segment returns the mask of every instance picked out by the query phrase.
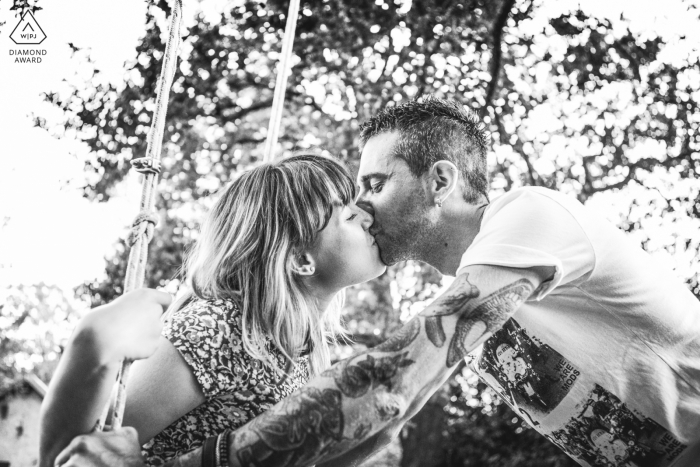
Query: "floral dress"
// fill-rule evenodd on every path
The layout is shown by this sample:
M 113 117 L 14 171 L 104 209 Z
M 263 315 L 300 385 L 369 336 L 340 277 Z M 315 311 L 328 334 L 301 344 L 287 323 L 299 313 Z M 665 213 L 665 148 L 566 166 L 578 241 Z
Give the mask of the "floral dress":
M 233 300 L 204 300 L 196 299 L 176 312 L 164 327 L 163 334 L 178 350 L 194 374 L 205 396 L 206 401 L 174 422 L 142 447 L 142 452 L 148 465 L 160 465 L 172 458 L 201 446 L 206 438 L 217 435 L 227 429 L 234 429 L 243 425 L 300 388 L 308 381 L 309 373 L 308 357 L 304 356 L 298 359 L 291 375 L 281 383 L 276 373 L 248 354 L 243 347 L 240 309 Z M 269 341 L 265 344 L 268 351 L 277 358 L 280 365 L 284 368 L 284 357 Z

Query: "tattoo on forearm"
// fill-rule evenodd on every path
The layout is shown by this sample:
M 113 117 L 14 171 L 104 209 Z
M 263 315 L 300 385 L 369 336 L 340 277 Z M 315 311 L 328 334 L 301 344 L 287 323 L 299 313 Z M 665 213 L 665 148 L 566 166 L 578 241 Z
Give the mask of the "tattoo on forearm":
M 469 281 L 469 273 L 457 278 L 449 290 L 450 296 L 438 298 L 432 310 L 421 313 L 422 316 L 431 317 L 447 316 L 464 311 L 467 305 L 475 298 L 479 297 L 480 293 L 479 289 Z
M 416 362 L 407 358 L 408 352 L 399 354 L 377 358 L 372 355 L 367 355 L 363 360 L 355 361 L 351 359 L 340 363 L 334 370 L 334 381 L 345 396 L 353 398 L 358 398 L 365 394 L 372 388 L 382 385 L 391 390 L 392 386 L 392 381 L 400 369 L 411 365 Z
M 433 345 L 439 348 L 443 346 L 445 342 L 446 338 L 444 330 L 442 324 L 442 318 L 439 316 L 432 317 L 425 318 L 425 327 L 427 336 Z
M 459 319 L 456 325 L 455 332 L 451 340 L 446 363 L 448 367 L 453 366 L 466 356 L 481 340 L 499 329 L 508 318 L 530 295 L 535 287 L 526 279 L 521 279 L 492 293 L 482 301 L 473 303 L 470 309 L 466 310 Z
M 433 345 L 439 348 L 444 345 L 446 338 L 442 322 L 442 316 L 450 315 L 464 311 L 469 303 L 480 295 L 479 289 L 468 281 L 468 273 L 463 279 L 458 277 L 457 281 L 462 281 L 456 285 L 457 289 L 453 295 L 436 304 L 435 308 L 429 312 L 423 315 L 426 316 L 425 323 L 426 335 Z
M 349 437 L 344 436 L 345 416 L 342 406 L 344 397 L 358 399 L 374 389 L 384 387 L 389 391 L 380 391 L 371 409 L 379 420 L 391 419 L 401 412 L 400 399 L 392 398 L 392 390 L 406 367 L 414 364 L 407 349 L 420 335 L 420 319 L 414 319 L 388 340 L 363 355 L 343 361 L 323 374 L 332 379 L 338 388 L 325 388 L 307 387 L 282 402 L 265 414 L 255 419 L 235 435 L 232 447 L 241 466 L 257 467 L 265 465 L 290 466 L 311 465 L 323 456 L 332 457 L 367 437 L 372 431 L 372 423 L 366 422 L 353 426 Z M 479 296 L 479 290 L 464 277 L 457 286 L 456 294 L 438 304 L 426 318 L 426 333 L 431 342 L 441 348 L 447 339 L 441 322 L 444 316 L 461 313 L 448 349 L 447 364 L 450 368 L 465 356 L 475 342 L 501 325 L 532 291 L 532 284 L 526 280 L 520 280 L 493 293 L 480 302 L 472 300 Z M 353 441 L 350 445 L 343 441 Z
M 408 346 L 412 342 L 416 339 L 420 332 L 420 323 L 418 319 L 414 318 L 388 339 L 371 349 L 372 351 L 389 352 L 397 352 L 402 350 Z
M 175 458 L 168 461 L 164 464 L 163 463 L 164 467 L 201 467 L 202 448 L 201 447 Z
M 334 443 L 343 439 L 344 419 L 341 403 L 342 395 L 337 389 L 319 389 L 310 387 L 303 389 L 300 393 L 285 400 L 276 408 L 252 421 L 249 425 L 236 435 L 235 444 L 244 445 L 237 452 L 238 459 L 242 466 L 256 467 L 266 465 L 285 466 L 312 465 L 317 457 L 325 453 Z
M 375 387 L 384 386 L 391 391 L 394 379 L 401 369 L 416 363 L 407 357 L 408 351 L 382 357 L 367 354 L 342 362 L 326 372 L 324 376 L 332 377 L 339 389 L 322 389 L 307 387 L 284 401 L 267 413 L 255 419 L 236 434 L 233 448 L 237 448 L 237 457 L 242 466 L 256 467 L 266 465 L 284 466 L 311 465 L 320 456 L 338 454 L 345 449 L 337 443 L 348 439 L 363 441 L 373 429 L 371 423 L 361 423 L 355 428 L 351 438 L 344 437 L 344 414 L 342 410 L 342 397 L 359 398 Z M 417 337 L 421 324 L 416 320 L 404 327 L 387 347 L 391 349 L 405 347 Z M 390 419 L 400 413 L 401 409 L 395 399 L 389 397 L 375 402 L 374 408 L 380 420 Z

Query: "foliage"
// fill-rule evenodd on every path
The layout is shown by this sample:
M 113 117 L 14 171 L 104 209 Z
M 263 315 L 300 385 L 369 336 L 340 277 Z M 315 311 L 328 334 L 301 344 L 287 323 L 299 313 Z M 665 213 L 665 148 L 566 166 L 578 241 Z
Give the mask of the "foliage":
M 19 18 L 23 17 L 25 13 L 29 11 L 33 14 L 40 10 L 44 9 L 37 5 L 38 0 L 13 0 L 13 3 L 9 10 L 15 12 L 15 16 Z M 0 32 L 3 26 L 8 22 L 6 21 L 0 21 Z
M 428 92 L 454 98 L 479 111 L 492 134 L 494 143 L 493 194 L 525 184 L 546 186 L 575 194 L 583 201 L 598 193 L 639 185 L 660 191 L 661 217 L 675 211 L 697 218 L 700 202 L 695 185 L 678 192 L 675 182 L 695 179 L 698 166 L 698 57 L 671 57 L 662 37 L 635 37 L 624 25 L 572 11 L 548 19 L 545 6 L 531 2 L 451 2 L 431 1 L 391 4 L 380 1 L 313 0 L 302 3 L 282 138 L 284 153 L 318 146 L 354 165 L 359 157 L 355 138 L 359 122 L 386 104 Z M 287 7 L 282 2 L 247 2 L 222 13 L 218 22 L 200 15 L 184 36 L 180 68 L 172 92 L 164 145 L 165 165 L 159 206 L 179 238 L 193 239 L 200 209 L 185 218 L 177 212 L 182 206 L 197 205 L 241 171 L 260 160 L 272 96 L 276 61 Z M 47 99 L 66 111 L 65 129 L 74 129 L 93 152 L 85 167 L 90 174 L 84 193 L 91 199 L 108 200 L 112 188 L 126 176 L 130 158 L 143 155 L 164 44 L 162 26 L 170 9 L 163 0 L 151 6 L 147 16 L 147 32 L 137 50 L 139 58 L 128 67 L 125 85 L 80 83 L 70 95 L 47 94 Z M 698 242 L 688 238 L 687 248 L 697 252 Z
M 700 70 L 697 57 L 681 39 L 633 33 L 624 17 L 615 21 L 533 0 L 420 0 L 303 0 L 280 142 L 284 154 L 320 147 L 356 168 L 358 159 L 357 134 L 358 124 L 381 107 L 426 93 L 457 99 L 479 113 L 493 138 L 492 195 L 523 185 L 540 185 L 570 193 L 585 202 L 607 205 L 609 217 L 651 252 L 665 250 L 687 261 L 689 267 L 679 272 L 700 297 L 697 229 L 700 204 L 697 176 L 700 165 Z M 245 0 L 216 16 L 200 14 L 184 34 L 178 74 L 172 89 L 163 150 L 164 167 L 158 203 L 162 221 L 152 245 L 147 275 L 151 286 L 164 286 L 177 276 L 185 247 L 196 239 L 198 223 L 213 200 L 209 197 L 242 171 L 260 162 L 270 109 L 287 3 L 279 0 Z M 76 82 L 71 94 L 47 93 L 46 98 L 65 112 L 59 133 L 75 132 L 91 151 L 86 163 L 85 197 L 105 202 L 128 172 L 130 158 L 144 156 L 163 50 L 168 4 L 161 0 L 149 4 L 145 35 L 137 49 L 137 60 L 127 65 L 124 84 L 102 83 L 97 69 L 90 82 Z M 551 448 L 509 418 L 505 405 L 494 406 L 495 417 L 485 417 L 482 406 L 464 406 L 466 386 L 453 383 L 444 438 L 454 466 L 472 459 L 474 466 L 498 461 L 499 465 L 543 465 L 525 457 Z M 393 267 L 382 278 L 348 291 L 347 319 L 355 339 L 364 345 L 373 346 L 432 298 L 441 285 L 440 275 L 431 269 L 411 262 Z M 84 284 L 79 292 L 97 305 L 120 295 L 127 251 L 121 241 L 103 279 Z M 484 451 L 472 452 L 459 441 L 467 433 Z M 551 465 L 566 465 L 562 454 L 551 453 Z M 494 439 L 510 443 L 502 457 Z M 75 49 L 75 59 L 90 60 L 85 51 Z M 57 131 L 40 117 L 36 124 Z
M 40 284 L 30 286 L 19 286 L 2 290 L 0 298 L 0 331 L 0 391 L 8 387 L 22 375 L 32 373 L 47 383 L 50 379 L 62 350 L 61 346 L 66 340 L 79 318 L 72 300 L 66 297 L 59 287 Z
M 468 466 L 495 465 L 505 467 L 573 467 L 578 464 L 566 456 L 554 445 L 543 440 L 542 436 L 533 430 L 522 420 L 465 366 L 447 386 L 446 393 L 451 402 L 445 407 L 444 427 L 446 442 L 446 466 Z

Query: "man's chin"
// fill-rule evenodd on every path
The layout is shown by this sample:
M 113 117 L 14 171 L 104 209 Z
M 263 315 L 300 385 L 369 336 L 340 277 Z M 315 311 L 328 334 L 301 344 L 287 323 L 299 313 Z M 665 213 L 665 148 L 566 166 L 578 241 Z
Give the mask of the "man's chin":
M 384 249 L 379 241 L 376 241 L 379 252 L 379 256 L 382 263 L 388 267 L 393 265 L 401 261 L 397 257 L 396 252 L 390 247 L 385 247 Z

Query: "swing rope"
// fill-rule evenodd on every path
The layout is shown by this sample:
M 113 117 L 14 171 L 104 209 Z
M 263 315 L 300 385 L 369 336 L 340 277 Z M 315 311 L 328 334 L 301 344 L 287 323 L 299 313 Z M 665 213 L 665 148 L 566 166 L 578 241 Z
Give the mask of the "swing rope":
M 274 158 L 274 150 L 277 144 L 285 98 L 288 77 L 292 73 L 289 64 L 291 57 L 299 9 L 299 0 L 291 0 L 289 6 L 283 39 L 281 53 L 276 82 L 271 114 L 268 129 L 264 152 L 264 162 L 271 162 Z
M 128 240 L 130 251 L 124 285 L 124 294 L 143 286 L 148 252 L 148 246 L 153 236 L 158 217 L 154 210 L 157 185 L 161 167 L 160 158 L 170 90 L 175 75 L 180 38 L 180 28 L 182 16 L 182 0 L 176 0 L 172 13 L 170 28 L 160 76 L 157 87 L 156 107 L 148 137 L 148 142 L 146 156 L 131 161 L 132 167 L 143 174 L 142 189 L 139 213 L 134 220 Z M 122 362 L 110 403 L 106 406 L 102 417 L 96 428 L 100 430 L 107 428 L 113 430 L 121 427 L 126 399 L 126 382 L 131 364 L 130 360 L 125 359 Z
M 128 240 L 130 251 L 124 285 L 124 294 L 143 286 L 149 245 L 159 218 L 154 210 L 157 184 L 161 168 L 161 151 L 168 104 L 168 98 L 176 70 L 182 15 L 182 0 L 175 0 L 162 68 L 157 87 L 156 107 L 148 137 L 147 153 L 145 157 L 135 159 L 131 161 L 132 168 L 143 174 L 142 190 L 139 213 L 134 220 Z M 289 66 L 298 15 L 299 0 L 291 0 L 287 17 L 269 127 L 263 159 L 267 162 L 273 160 L 274 149 L 277 143 L 283 108 L 287 81 L 289 74 Z M 126 400 L 126 383 L 132 361 L 125 359 L 122 363 L 112 394 L 110 402 L 106 405 L 101 418 L 96 425 L 96 430 L 114 430 L 121 427 Z

